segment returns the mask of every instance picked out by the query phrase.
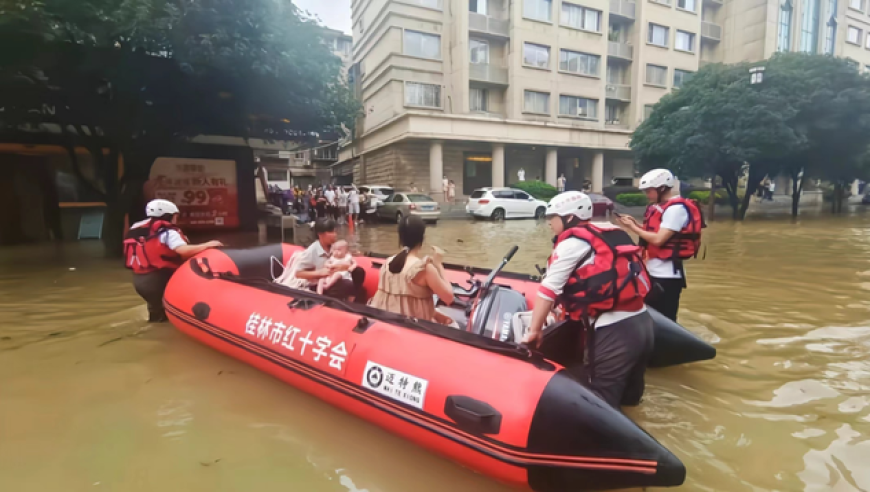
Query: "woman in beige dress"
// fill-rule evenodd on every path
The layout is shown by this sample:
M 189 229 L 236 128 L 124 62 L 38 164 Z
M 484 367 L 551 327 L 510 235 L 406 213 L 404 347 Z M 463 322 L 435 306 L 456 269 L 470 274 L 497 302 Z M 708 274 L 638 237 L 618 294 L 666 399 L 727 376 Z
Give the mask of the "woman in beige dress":
M 434 247 L 432 256 L 424 256 L 421 252 L 425 234 L 425 224 L 422 219 L 416 216 L 406 216 L 400 222 L 398 228 L 400 243 L 403 247 L 402 251 L 390 258 L 380 271 L 378 291 L 369 303 L 373 307 L 422 320 L 433 321 L 444 324 L 452 324 L 453 320 L 435 310 L 433 295 L 437 296 L 449 305 L 454 301 L 452 286 L 445 276 L 442 261 L 443 251 Z

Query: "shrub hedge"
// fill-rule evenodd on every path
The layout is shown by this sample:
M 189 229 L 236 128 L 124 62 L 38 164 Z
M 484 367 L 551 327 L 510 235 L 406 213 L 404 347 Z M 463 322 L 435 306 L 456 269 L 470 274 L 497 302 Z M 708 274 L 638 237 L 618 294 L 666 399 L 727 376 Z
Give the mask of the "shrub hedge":
M 615 201 L 620 204 L 627 206 L 642 206 L 647 205 L 647 198 L 645 194 L 641 193 L 624 193 L 617 195 Z
M 524 181 L 513 184 L 511 187 L 525 191 L 537 199 L 545 201 L 548 201 L 559 193 L 555 187 L 541 181 Z

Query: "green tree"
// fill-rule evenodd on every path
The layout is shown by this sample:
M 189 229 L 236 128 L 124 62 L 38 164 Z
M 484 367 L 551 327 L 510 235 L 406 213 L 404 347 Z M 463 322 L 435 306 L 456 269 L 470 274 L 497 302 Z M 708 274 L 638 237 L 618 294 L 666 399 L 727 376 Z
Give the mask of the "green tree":
M 655 107 L 651 116 L 637 128 L 630 144 L 642 168 L 667 167 L 681 177 L 719 177 L 728 194 L 734 219 L 743 219 L 752 194 L 764 175 L 773 172 L 776 164 L 773 158 L 783 153 L 786 149 L 803 145 L 803 138 L 788 125 L 796 113 L 789 106 L 780 104 L 775 94 L 757 90 L 750 85 L 748 64 L 728 66 L 717 64 L 704 67 L 682 88 L 663 97 Z M 745 170 L 749 162 L 749 185 L 741 203 L 738 199 L 738 183 Z
M 79 178 L 104 196 L 109 210 L 104 238 L 119 251 L 120 222 L 141 183 L 135 182 L 146 177 L 151 163 L 137 157 L 140 149 L 166 149 L 172 141 L 204 133 L 286 140 L 352 123 L 358 111 L 340 77 L 341 62 L 323 41 L 321 26 L 298 11 L 289 0 L 202 0 L 195 2 L 159 0 L 0 0 L 0 106 L 6 108 L 0 118 L 0 132 L 24 137 L 48 124 L 59 128 Z M 78 144 L 90 149 L 101 179 L 94 183 L 80 173 L 72 149 Z M 126 172 L 119 182 L 117 158 L 124 154 Z M 33 110 L 46 104 L 59 108 L 53 115 Z

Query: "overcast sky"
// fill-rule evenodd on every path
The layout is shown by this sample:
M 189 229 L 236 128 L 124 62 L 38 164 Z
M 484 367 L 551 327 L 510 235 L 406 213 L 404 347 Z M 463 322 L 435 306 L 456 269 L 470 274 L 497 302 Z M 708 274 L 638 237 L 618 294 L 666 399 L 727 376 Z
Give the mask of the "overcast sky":
M 351 16 L 351 0 L 292 0 L 301 10 L 310 12 L 320 18 L 323 24 L 330 28 L 341 30 L 348 34 L 352 33 Z

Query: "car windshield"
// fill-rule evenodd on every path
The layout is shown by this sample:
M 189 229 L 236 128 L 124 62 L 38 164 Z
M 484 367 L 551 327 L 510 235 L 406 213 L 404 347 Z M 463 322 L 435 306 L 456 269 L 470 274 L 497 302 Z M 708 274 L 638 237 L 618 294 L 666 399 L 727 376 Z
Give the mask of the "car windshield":
M 373 188 L 372 191 L 375 194 L 383 196 L 390 196 L 394 194 L 394 190 L 391 188 Z
M 412 202 L 418 203 L 423 202 L 432 202 L 436 201 L 434 200 L 430 197 L 426 195 L 420 194 L 411 194 L 407 195 L 408 199 Z
M 483 197 L 487 191 L 483 190 L 475 190 L 470 197 L 470 198 L 474 199 L 478 199 Z

